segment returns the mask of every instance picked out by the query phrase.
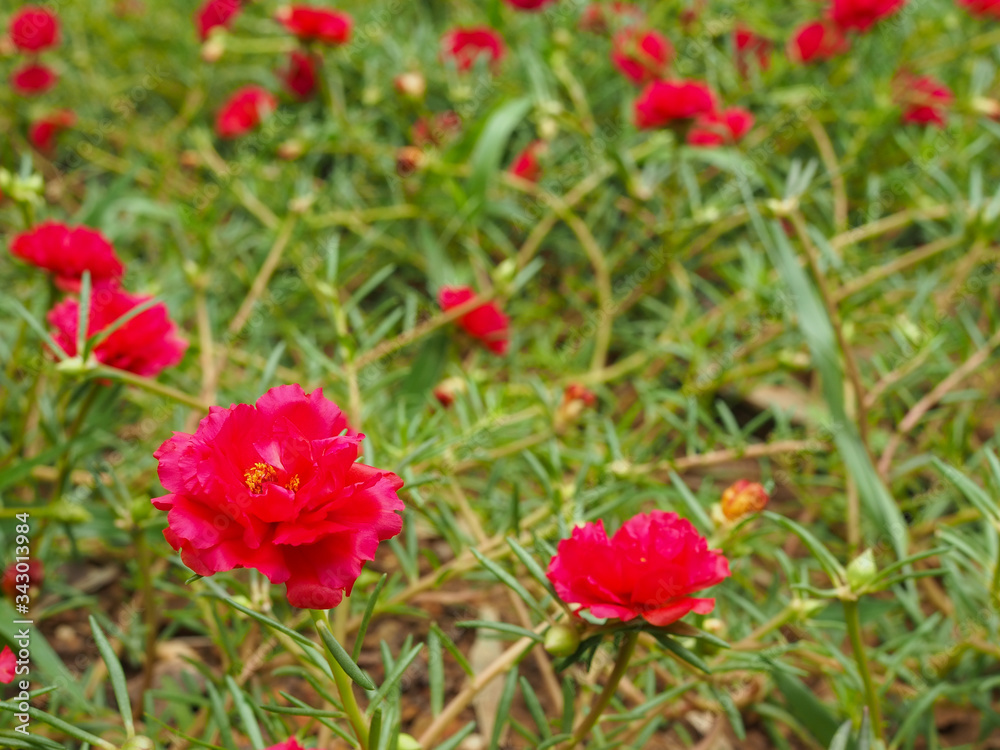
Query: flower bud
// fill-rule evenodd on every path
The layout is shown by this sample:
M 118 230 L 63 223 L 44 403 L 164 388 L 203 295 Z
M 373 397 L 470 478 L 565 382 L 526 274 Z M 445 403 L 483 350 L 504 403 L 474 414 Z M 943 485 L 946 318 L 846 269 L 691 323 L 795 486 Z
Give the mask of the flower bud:
M 422 150 L 413 146 L 403 146 L 397 150 L 397 174 L 402 177 L 407 177 L 420 169 L 425 162 L 426 158 Z
M 397 750 L 422 750 L 422 747 L 416 739 L 411 735 L 403 733 L 398 735 Z
M 433 394 L 440 404 L 445 408 L 449 408 L 454 402 L 457 395 L 466 392 L 467 388 L 466 381 L 458 377 L 451 377 L 442 381 L 433 389 Z
M 769 496 L 761 484 L 741 479 L 726 489 L 723 493 L 721 501 L 722 512 L 726 518 L 731 521 L 737 520 L 748 514 L 760 512 L 765 508 L 769 500 Z
M 227 33 L 225 29 L 219 25 L 211 30 L 208 38 L 203 45 L 201 51 L 201 56 L 204 61 L 208 63 L 215 63 L 225 54 Z
M 974 112 L 981 114 L 993 119 L 1000 119 L 1000 101 L 994 99 L 983 97 L 973 97 L 971 101 L 971 106 Z
M 301 141 L 292 139 L 281 143 L 277 149 L 277 154 L 279 158 L 290 161 L 295 160 L 302 156 L 305 151 L 305 148 Z
M 852 592 L 859 593 L 874 581 L 878 573 L 875 557 L 872 549 L 868 549 L 856 558 L 848 565 L 846 573 L 848 585 Z
M 594 393 L 579 383 L 570 383 L 564 391 L 562 401 L 556 412 L 555 419 L 555 428 L 558 433 L 562 433 L 570 425 L 576 422 L 586 409 L 593 407 L 598 399 Z
M 122 745 L 121 750 L 155 750 L 155 744 L 153 740 L 148 737 L 140 735 L 136 735 L 128 740 Z
M 422 101 L 426 93 L 427 85 L 426 79 L 422 73 L 415 71 L 410 71 L 398 75 L 394 80 L 394 89 L 402 96 L 413 101 Z
M 554 656 L 563 657 L 568 656 L 575 653 L 580 643 L 580 636 L 574 628 L 564 625 L 554 625 L 547 630 L 544 637 L 544 647 L 546 651 Z

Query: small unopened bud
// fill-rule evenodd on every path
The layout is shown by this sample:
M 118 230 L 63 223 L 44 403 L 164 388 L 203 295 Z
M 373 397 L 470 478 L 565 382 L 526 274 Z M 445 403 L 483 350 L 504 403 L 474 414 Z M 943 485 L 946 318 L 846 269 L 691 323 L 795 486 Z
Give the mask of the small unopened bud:
M 596 403 L 597 399 L 596 395 L 584 386 L 578 383 L 570 383 L 563 394 L 563 399 L 555 414 L 555 428 L 558 433 L 562 433 L 568 426 L 576 422 L 586 409 L 593 407 Z
M 454 402 L 457 395 L 466 392 L 467 388 L 466 381 L 458 377 L 452 377 L 444 380 L 434 388 L 433 394 L 440 404 L 445 408 L 449 408 Z
M 723 492 L 721 502 L 722 511 L 726 518 L 731 521 L 737 520 L 749 514 L 762 511 L 766 506 L 769 500 L 767 492 L 761 484 L 742 479 L 729 487 Z
M 202 47 L 201 56 L 204 61 L 210 63 L 215 63 L 225 54 L 227 33 L 223 27 L 217 26 L 211 30 L 208 38 Z
M 874 581 L 878 573 L 875 557 L 872 549 L 868 549 L 852 561 L 847 568 L 847 583 L 852 592 L 859 593 Z
M 297 140 L 290 140 L 280 143 L 277 149 L 277 154 L 279 158 L 290 161 L 297 159 L 304 153 L 305 149 L 302 143 Z
M 974 112 L 978 113 L 993 119 L 1000 119 L 1000 101 L 990 98 L 977 96 L 972 98 L 971 102 L 971 106 Z
M 812 599 L 798 598 L 794 598 L 789 605 L 796 621 L 804 622 L 827 607 L 829 603 L 827 601 Z
M 415 71 L 410 71 L 398 75 L 394 80 L 394 88 L 401 95 L 408 99 L 415 101 L 423 100 L 426 93 L 427 85 L 426 79 L 422 73 Z
M 136 735 L 128 740 L 122 745 L 121 750 L 155 750 L 155 744 L 153 740 L 148 737 L 140 735 Z
M 397 746 L 398 750 L 422 750 L 422 746 L 420 744 L 412 735 L 401 733 L 398 737 Z
M 546 651 L 554 656 L 564 657 L 575 653 L 580 643 L 580 638 L 578 633 L 574 628 L 564 625 L 554 625 L 547 630 L 544 637 L 544 647 Z
M 425 162 L 426 157 L 422 150 L 413 146 L 403 146 L 397 150 L 397 173 L 402 177 L 408 176 L 419 170 Z

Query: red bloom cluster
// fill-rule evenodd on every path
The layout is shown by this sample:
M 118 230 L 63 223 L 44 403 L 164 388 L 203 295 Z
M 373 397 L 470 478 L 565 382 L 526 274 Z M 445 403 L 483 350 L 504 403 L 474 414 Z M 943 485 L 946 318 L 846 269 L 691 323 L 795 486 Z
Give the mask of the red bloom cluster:
M 906 72 L 900 72 L 894 81 L 896 101 L 903 107 L 902 119 L 904 123 L 933 125 L 943 129 L 946 125 L 947 110 L 954 100 L 952 92 L 945 84 L 930 76 L 915 76 Z
M 303 42 L 317 42 L 328 45 L 340 45 L 349 42 L 353 27 L 353 19 L 348 14 L 327 9 L 303 5 L 293 5 L 280 8 L 274 17 Z
M 634 27 L 628 27 L 614 35 L 611 56 L 612 63 L 627 77 L 635 83 L 640 84 L 663 77 L 669 64 L 674 56 L 674 48 L 666 37 L 655 31 L 644 31 Z
M 295 607 L 324 609 L 336 606 L 351 590 L 365 562 L 373 559 L 379 543 L 401 532 L 403 503 L 396 494 L 404 483 L 396 474 L 356 462 L 363 435 L 344 434 L 349 427 L 340 409 L 318 390 L 306 395 L 298 384 L 271 388 L 253 404 L 234 404 L 228 408 L 213 407 L 193 434 L 176 433 L 156 451 L 160 480 L 169 493 L 152 501 L 156 508 L 169 512 L 165 538 L 194 572 L 205 576 L 242 567 L 256 568 L 273 583 L 286 583 L 289 602 Z
M 541 170 L 541 166 L 538 160 L 539 153 L 545 149 L 545 142 L 540 140 L 536 140 L 532 142 L 517 156 L 509 170 L 512 175 L 535 183 L 539 178 Z
M 768 70 L 770 66 L 770 59 L 774 44 L 767 38 L 757 34 L 745 26 L 738 25 L 733 35 L 736 68 L 743 79 L 749 76 L 750 69 L 753 59 L 762 71 Z
M 958 0 L 959 4 L 965 8 L 971 14 L 982 17 L 987 17 L 1000 18 L 1000 0 Z
M 642 129 L 666 127 L 672 125 L 678 121 L 689 121 L 703 115 L 708 115 L 716 110 L 716 99 L 708 86 L 699 82 L 682 80 L 657 80 L 648 84 L 641 92 L 634 105 L 636 125 Z
M 638 515 L 627 521 L 609 541 L 601 520 L 574 528 L 570 538 L 561 541 L 546 574 L 563 600 L 587 610 L 595 617 L 630 621 L 640 616 L 653 626 L 667 626 L 691 612 L 706 614 L 714 608 L 714 599 L 692 597 L 695 593 L 719 583 L 730 575 L 728 561 L 720 552 L 708 549 L 707 542 L 690 523 L 675 514 L 656 510 L 650 513 Z
M 56 84 L 58 77 L 52 69 L 42 63 L 28 63 L 19 67 L 11 74 L 10 83 L 15 92 L 23 96 L 33 96 L 42 94 L 49 90 Z
M 548 4 L 556 0 L 505 0 L 506 3 L 512 7 L 520 10 L 535 11 L 539 10 Z
M 227 29 L 231 27 L 242 8 L 241 0 L 207 0 L 196 12 L 194 18 L 199 35 L 202 41 L 206 40 L 213 29 L 217 27 Z
M 458 28 L 446 33 L 442 38 L 442 59 L 453 60 L 459 71 L 466 71 L 471 69 L 479 57 L 484 56 L 493 67 L 497 66 L 506 54 L 506 49 L 503 39 L 499 33 L 491 27 L 480 27 Z
M 843 31 L 854 30 L 860 32 L 866 32 L 876 23 L 900 10 L 905 4 L 907 0 L 832 0 L 832 11 L 831 16 L 835 25 Z
M 69 110 L 60 109 L 33 123 L 29 131 L 29 139 L 33 146 L 40 152 L 47 155 L 54 151 L 58 134 L 63 130 L 74 126 L 77 119 L 75 113 Z
M 16 93 L 23 96 L 33 96 L 42 94 L 54 86 L 58 77 L 52 69 L 38 60 L 38 53 L 58 45 L 60 38 L 60 30 L 58 18 L 48 10 L 37 6 L 29 5 L 23 7 L 10 18 L 9 35 L 14 46 L 20 51 L 32 55 L 30 60 L 13 71 L 10 78 L 10 84 Z
M 277 101 L 273 94 L 258 85 L 249 85 L 235 91 L 218 112 L 216 120 L 216 131 L 219 136 L 225 138 L 234 138 L 243 135 L 256 127 L 277 108 Z
M 14 681 L 16 673 L 16 657 L 8 645 L 5 645 L 2 651 L 0 651 L 0 683 L 9 684 Z
M 314 56 L 306 52 L 295 50 L 289 54 L 287 67 L 278 73 L 286 88 L 294 97 L 300 100 L 310 99 L 314 94 L 317 86 L 317 69 L 318 61 Z
M 89 270 L 93 283 L 114 282 L 121 278 L 124 269 L 111 244 L 99 231 L 85 227 L 72 228 L 58 222 L 46 222 L 29 231 L 15 236 L 10 245 L 11 254 L 54 275 L 57 286 L 67 291 L 78 291 L 83 273 Z
M 715 147 L 737 143 L 749 132 L 754 123 L 754 116 L 747 110 L 737 107 L 703 115 L 697 118 L 688 133 L 687 142 L 691 145 L 705 147 Z
M 475 308 L 458 319 L 458 323 L 469 335 L 479 340 L 495 354 L 506 355 L 509 345 L 509 320 L 495 303 L 491 302 Z M 446 287 L 441 288 L 439 295 L 439 304 L 445 312 L 466 303 L 476 296 L 470 287 Z
M 905 6 L 906 0 L 831 0 L 824 18 L 806 24 L 798 29 L 788 42 L 788 54 L 794 63 L 808 63 L 826 60 L 847 51 L 850 47 L 850 41 L 845 34 L 849 32 L 865 33 L 879 21 L 892 15 Z

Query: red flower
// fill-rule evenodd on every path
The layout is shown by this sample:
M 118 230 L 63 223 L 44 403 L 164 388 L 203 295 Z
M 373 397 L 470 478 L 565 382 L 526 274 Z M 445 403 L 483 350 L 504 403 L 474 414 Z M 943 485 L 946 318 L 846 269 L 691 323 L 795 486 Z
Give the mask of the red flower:
M 350 15 L 336 11 L 304 5 L 293 5 L 280 8 L 276 15 L 277 20 L 302 41 L 316 41 L 329 45 L 340 45 L 349 41 L 352 33 L 353 21 Z
M 699 82 L 659 80 L 649 83 L 639 95 L 635 103 L 635 118 L 637 127 L 645 129 L 669 126 L 676 121 L 692 119 L 715 110 L 715 97 L 706 85 Z
M 546 5 L 554 1 L 555 0 L 505 0 L 507 4 L 515 8 L 522 10 L 534 11 L 539 10 Z
M 609 28 L 609 17 L 605 5 L 598 3 L 592 3 L 585 8 L 579 22 L 580 30 L 595 33 L 606 33 Z M 623 24 L 634 24 L 641 23 L 645 17 L 644 12 L 636 6 L 625 2 L 612 2 L 609 7 L 613 18 Z
M 94 348 L 93 353 L 99 362 L 112 367 L 148 377 L 154 376 L 164 369 L 180 362 L 188 343 L 178 336 L 176 327 L 170 319 L 167 307 L 162 303 L 158 303 L 129 320 L 110 334 Z M 88 338 L 106 328 L 135 307 L 146 302 L 150 297 L 132 296 L 111 283 L 97 284 L 92 290 L 87 331 Z M 71 357 L 77 354 L 77 333 L 79 322 L 79 300 L 66 298 L 49 312 L 48 321 L 56 329 L 53 335 L 57 344 Z
M 832 9 L 832 21 L 842 30 L 856 30 L 860 32 L 865 32 L 878 21 L 896 12 L 905 4 L 906 0 L 833 0 Z
M 498 32 L 489 27 L 457 28 L 442 36 L 442 57 L 454 60 L 459 71 L 465 71 L 471 69 L 478 58 L 484 55 L 489 58 L 491 65 L 496 66 L 502 59 L 506 52 L 503 39 Z
M 76 116 L 71 110 L 59 110 L 38 121 L 33 123 L 29 131 L 29 140 L 36 149 L 44 154 L 50 154 L 54 149 L 57 135 L 64 129 L 72 127 L 76 122 Z
M 47 222 L 17 236 L 10 243 L 11 254 L 54 274 L 58 287 L 70 291 L 78 291 L 83 273 L 89 270 L 93 284 L 118 280 L 125 269 L 110 243 L 99 231 L 86 227 L 71 228 L 58 222 Z
M 413 125 L 411 131 L 411 139 L 414 145 L 421 148 L 430 145 L 440 146 L 448 141 L 461 132 L 462 124 L 461 116 L 456 111 L 447 111 L 434 114 L 429 123 L 426 118 L 420 118 Z
M 907 73 L 900 73 L 894 82 L 896 100 L 903 108 L 902 121 L 906 123 L 932 125 L 942 128 L 946 127 L 947 110 L 954 100 L 952 92 L 946 85 L 930 76 L 917 76 Z
M 194 19 L 202 41 L 207 39 L 212 29 L 219 27 L 227 29 L 231 27 L 241 8 L 241 0 L 207 0 L 195 14 Z
M 277 100 L 271 93 L 259 86 L 249 85 L 238 90 L 224 103 L 217 116 L 216 123 L 216 130 L 219 136 L 225 138 L 234 138 L 245 134 L 260 124 L 261 120 L 271 114 L 277 108 Z
M 266 749 L 267 750 L 305 750 L 298 743 L 295 738 L 290 738 L 283 742 Z
M 729 486 L 723 493 L 721 500 L 721 509 L 727 520 L 737 520 L 748 514 L 762 511 L 769 502 L 769 496 L 761 484 L 742 479 Z
M 741 108 L 735 107 L 719 112 L 715 112 L 698 117 L 688 134 L 687 141 L 690 145 L 696 146 L 715 147 L 738 142 L 750 131 L 754 122 L 754 116 L 748 111 Z
M 2 651 L 0 651 L 0 683 L 9 684 L 14 681 L 16 672 L 16 657 L 9 646 L 5 645 Z
M 836 26 L 824 21 L 817 21 L 802 26 L 788 42 L 787 53 L 792 62 L 799 64 L 807 64 L 832 58 L 849 50 L 850 42 Z
M 509 170 L 511 174 L 520 178 L 536 183 L 540 175 L 541 168 L 538 159 L 539 152 L 543 150 L 545 146 L 544 141 L 537 140 L 530 143 L 517 157 Z
M 171 493 L 153 500 L 154 507 L 169 512 L 165 538 L 194 572 L 205 576 L 242 567 L 256 568 L 273 583 L 286 583 L 289 602 L 296 607 L 320 609 L 334 608 L 351 589 L 365 562 L 373 559 L 379 543 L 401 532 L 403 504 L 396 494 L 404 483 L 396 474 L 355 462 L 364 435 L 344 434 L 349 425 L 338 407 L 318 390 L 306 395 L 298 384 L 269 389 L 254 405 L 236 403 L 228 408 L 212 407 L 194 434 L 176 433 L 155 452 L 161 483 Z
M 719 583 L 730 575 L 728 561 L 720 552 L 708 549 L 707 542 L 688 521 L 672 513 L 657 511 L 632 517 L 609 541 L 601 521 L 574 528 L 571 538 L 561 541 L 546 573 L 562 600 L 589 610 L 593 616 L 628 621 L 640 616 L 654 626 L 667 626 L 691 612 L 706 614 L 714 608 L 714 598 L 693 598 L 692 594 Z
M 23 7 L 10 18 L 10 37 L 16 47 L 22 51 L 29 52 L 37 52 L 59 44 L 59 25 L 57 17 L 53 13 L 41 7 L 29 5 Z
M 663 77 L 667 66 L 674 56 L 674 50 L 669 40 L 656 31 L 641 31 L 635 28 L 627 28 L 614 36 L 611 57 L 613 64 L 633 82 L 640 84 Z
M 494 302 L 490 302 L 475 308 L 458 319 L 459 325 L 470 335 L 479 340 L 493 352 L 500 355 L 506 355 L 509 345 L 509 320 Z M 439 293 L 439 303 L 444 312 L 462 305 L 476 296 L 470 287 L 442 287 Z
M 1000 0 L 958 0 L 959 4 L 966 8 L 968 12 L 974 15 L 984 17 L 992 16 L 995 18 L 1000 18 Z
M 28 63 L 18 68 L 11 74 L 10 83 L 15 92 L 23 96 L 30 96 L 42 94 L 54 86 L 57 81 L 57 74 L 47 66 L 39 63 Z
M 301 100 L 305 100 L 311 98 L 315 92 L 317 83 L 317 74 L 316 70 L 317 62 L 315 58 L 304 52 L 295 50 L 289 54 L 288 67 L 278 72 L 288 91 L 295 97 Z
M 735 63 L 738 73 L 744 78 L 749 77 L 751 59 L 755 57 L 760 70 L 768 70 L 770 66 L 770 61 L 773 45 L 770 40 L 757 34 L 745 26 L 739 25 L 734 32 Z
M 0 588 L 7 597 L 13 600 L 16 595 L 21 595 L 33 588 L 41 587 L 44 579 L 44 567 L 40 560 L 32 559 L 25 563 L 11 562 L 4 571 L 0 583 Z M 26 565 L 28 569 L 18 572 L 17 565 Z M 22 590 L 18 590 L 17 586 L 22 586 Z

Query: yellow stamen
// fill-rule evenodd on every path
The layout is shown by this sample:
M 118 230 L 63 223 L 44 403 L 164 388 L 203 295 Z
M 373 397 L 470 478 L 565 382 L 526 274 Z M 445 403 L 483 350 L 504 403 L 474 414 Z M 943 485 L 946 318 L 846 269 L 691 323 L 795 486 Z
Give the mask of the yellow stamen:
M 276 470 L 268 464 L 262 462 L 258 462 L 245 472 L 244 477 L 245 483 L 248 488 L 254 494 L 261 494 L 263 483 L 273 481 L 276 477 Z
M 293 475 L 288 481 L 285 488 L 289 490 L 293 493 L 297 491 L 300 485 L 300 480 L 298 475 Z

